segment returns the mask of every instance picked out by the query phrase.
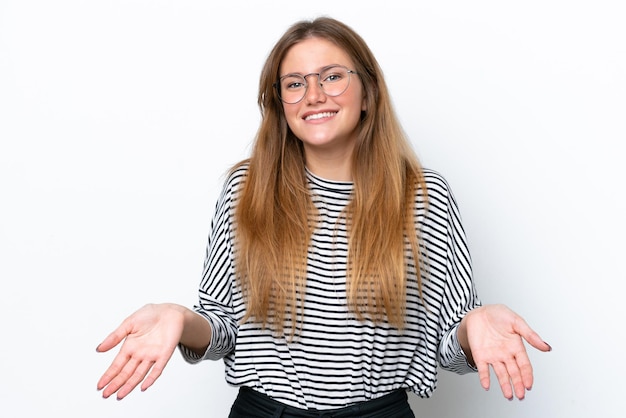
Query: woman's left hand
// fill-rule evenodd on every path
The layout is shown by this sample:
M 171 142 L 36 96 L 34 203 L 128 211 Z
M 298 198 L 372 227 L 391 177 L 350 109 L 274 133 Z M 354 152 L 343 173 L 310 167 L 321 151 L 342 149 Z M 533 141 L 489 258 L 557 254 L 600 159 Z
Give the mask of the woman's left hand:
M 533 383 L 533 369 L 525 347 L 524 340 L 537 349 L 543 352 L 551 351 L 551 347 L 529 326 L 523 318 L 504 305 L 500 304 L 482 306 L 472 310 L 464 317 L 459 328 L 459 340 L 470 361 L 474 364 L 478 370 L 481 385 L 488 391 L 490 384 L 490 365 L 498 379 L 503 394 L 506 398 L 512 400 L 514 395 L 520 400 L 524 398 L 526 390 L 531 390 Z

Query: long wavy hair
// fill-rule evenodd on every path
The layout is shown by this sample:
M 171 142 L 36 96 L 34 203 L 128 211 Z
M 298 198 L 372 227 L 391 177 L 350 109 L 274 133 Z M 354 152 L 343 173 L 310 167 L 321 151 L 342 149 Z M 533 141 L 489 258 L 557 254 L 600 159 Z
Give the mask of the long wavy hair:
M 306 284 L 307 252 L 311 236 L 316 226 L 315 210 L 307 184 L 303 143 L 291 132 L 284 115 L 282 103 L 274 86 L 279 76 L 279 68 L 288 50 L 300 41 L 311 38 L 322 38 L 334 43 L 351 57 L 364 89 L 367 110 L 362 114 L 360 129 L 352 157 L 353 193 L 344 213 L 348 234 L 347 298 L 349 308 L 359 320 L 388 321 L 392 326 L 403 328 L 405 319 L 407 272 L 410 264 L 416 269 L 420 294 L 422 278 L 420 272 L 421 249 L 415 222 L 414 202 L 417 191 L 421 188 L 425 200 L 426 192 L 421 166 L 396 116 L 380 66 L 364 40 L 347 25 L 328 16 L 294 23 L 281 37 L 269 54 L 260 77 L 258 100 L 262 118 L 249 158 L 236 165 L 233 170 L 248 164 L 247 175 L 237 200 L 235 216 L 236 272 L 246 303 L 246 320 L 253 319 L 281 334 L 289 327 L 291 336 L 295 334 L 301 319 Z

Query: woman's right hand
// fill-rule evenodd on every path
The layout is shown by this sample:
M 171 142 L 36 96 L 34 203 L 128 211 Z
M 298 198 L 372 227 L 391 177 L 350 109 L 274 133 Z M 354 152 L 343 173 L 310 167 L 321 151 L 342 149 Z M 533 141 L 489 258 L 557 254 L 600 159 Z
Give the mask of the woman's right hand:
M 184 327 L 184 313 L 186 308 L 173 304 L 148 304 L 143 307 L 124 320 L 119 327 L 106 337 L 96 349 L 97 352 L 106 352 L 113 348 L 123 341 L 120 350 L 107 370 L 99 380 L 97 386 L 98 391 L 103 389 L 103 397 L 107 398 L 117 392 L 117 399 L 121 400 L 141 383 L 141 391 L 146 390 L 158 379 L 181 339 Z

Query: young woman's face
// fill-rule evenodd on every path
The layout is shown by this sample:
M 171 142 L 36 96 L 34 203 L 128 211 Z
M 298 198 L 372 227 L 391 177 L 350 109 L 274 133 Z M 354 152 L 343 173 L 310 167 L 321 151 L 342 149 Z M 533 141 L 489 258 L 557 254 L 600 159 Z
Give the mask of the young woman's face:
M 335 96 L 325 94 L 319 84 L 317 74 L 306 76 L 307 89 L 302 100 L 294 104 L 283 103 L 286 120 L 293 133 L 304 143 L 305 153 L 330 153 L 334 155 L 341 154 L 350 156 L 356 140 L 360 123 L 361 112 L 365 110 L 365 102 L 362 82 L 357 74 L 351 74 L 348 87 L 342 94 Z M 321 38 L 312 38 L 301 41 L 289 49 L 280 67 L 280 77 L 289 74 L 297 74 L 305 76 L 312 73 L 318 73 L 329 66 L 340 65 L 354 71 L 354 63 L 343 50 L 333 43 Z

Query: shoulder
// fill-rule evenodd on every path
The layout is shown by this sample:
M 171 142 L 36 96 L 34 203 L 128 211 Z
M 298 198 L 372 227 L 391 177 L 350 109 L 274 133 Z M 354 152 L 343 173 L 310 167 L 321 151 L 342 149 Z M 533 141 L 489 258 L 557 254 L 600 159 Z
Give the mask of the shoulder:
M 224 186 L 224 190 L 232 191 L 238 189 L 240 185 L 247 176 L 249 168 L 249 160 L 243 160 L 230 168 L 227 172 L 225 178 Z
M 436 200 L 441 201 L 448 201 L 452 196 L 451 188 L 450 185 L 444 176 L 439 172 L 429 168 L 423 168 L 422 171 L 427 190 L 427 194 L 430 201 Z
M 216 204 L 218 213 L 226 213 L 232 206 L 233 202 L 237 200 L 238 193 L 247 175 L 248 169 L 248 164 L 244 161 L 234 165 L 224 173 L 222 188 Z

